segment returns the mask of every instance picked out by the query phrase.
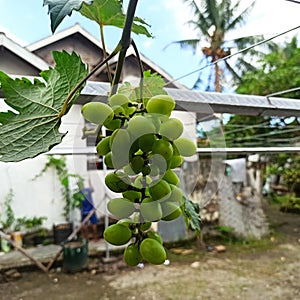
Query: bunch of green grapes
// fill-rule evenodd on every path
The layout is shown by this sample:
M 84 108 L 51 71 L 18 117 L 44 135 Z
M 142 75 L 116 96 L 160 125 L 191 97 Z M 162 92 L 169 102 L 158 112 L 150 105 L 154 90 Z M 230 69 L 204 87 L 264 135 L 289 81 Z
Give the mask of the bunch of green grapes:
M 175 102 L 173 98 L 167 95 L 156 95 L 146 101 L 135 102 L 130 100 L 123 94 L 118 93 L 110 97 L 107 104 L 96 102 L 87 103 L 82 108 L 82 114 L 89 121 L 113 131 L 112 135 L 101 139 L 97 146 L 97 153 L 104 157 L 105 165 L 116 170 L 106 175 L 105 182 L 109 189 L 123 196 L 109 200 L 107 207 L 108 211 L 119 221 L 104 230 L 104 237 L 106 241 L 114 245 L 123 245 L 130 243 L 125 250 L 124 259 L 128 265 L 134 266 L 145 260 L 153 264 L 162 264 L 166 258 L 166 254 L 161 236 L 155 232 L 151 230 L 152 223 L 162 220 L 169 221 L 176 219 L 181 215 L 181 208 L 183 201 L 183 196 L 180 186 L 180 181 L 173 169 L 180 167 L 185 157 L 195 155 L 196 147 L 192 141 L 182 136 L 183 130 L 183 125 L 180 120 L 171 117 L 171 113 L 175 107 Z

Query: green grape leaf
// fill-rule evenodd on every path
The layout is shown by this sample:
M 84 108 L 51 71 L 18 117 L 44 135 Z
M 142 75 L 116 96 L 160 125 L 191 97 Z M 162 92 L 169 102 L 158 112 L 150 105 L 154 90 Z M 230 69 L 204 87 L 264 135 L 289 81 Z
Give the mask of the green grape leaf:
M 92 4 L 90 5 L 83 4 L 79 12 L 84 16 L 92 20 L 97 22 L 100 26 L 104 26 L 108 25 L 113 26 L 120 28 L 123 28 L 124 26 L 126 16 L 123 12 L 122 6 L 124 1 L 120 0 L 109 0 L 111 1 L 103 0 L 94 0 Z M 150 26 L 142 19 L 135 16 L 132 26 L 132 32 L 139 34 L 145 35 L 148 37 L 153 37 L 149 32 L 145 26 Z
M 201 229 L 200 224 L 201 226 L 201 221 L 199 211 L 200 211 L 199 204 L 194 202 L 187 198 L 188 197 L 183 196 L 184 202 L 182 206 L 181 207 L 182 213 L 184 217 L 186 224 L 186 226 L 191 228 L 192 230 L 197 232 L 197 234 L 200 234 Z
M 166 85 L 164 81 L 160 75 L 156 73 L 152 73 L 150 72 L 152 71 L 148 70 L 144 72 L 143 87 L 143 99 L 146 101 L 152 97 L 156 95 L 167 94 L 165 90 L 162 88 Z M 140 87 L 138 86 L 134 86 L 128 82 L 126 82 L 119 88 L 118 92 L 126 95 L 130 100 L 139 102 L 138 99 L 140 99 Z
M 50 14 L 51 24 L 51 28 L 52 32 L 54 32 L 62 21 L 67 15 L 71 15 L 73 10 L 80 10 L 80 7 L 81 9 L 83 3 L 90 4 L 94 1 L 92 0 L 44 0 L 43 5 L 44 6 L 48 5 L 48 13 Z
M 79 57 L 75 53 L 69 54 L 65 51 L 61 52 L 53 52 L 53 57 L 56 64 L 55 68 L 41 72 L 41 77 L 45 82 L 35 79 L 33 83 L 29 80 L 25 78 L 17 79 L 13 79 L 4 73 L 0 71 L 0 85 L 5 97 L 6 104 L 12 109 L 7 112 L 0 112 L 0 161 L 9 162 L 15 162 L 36 156 L 41 153 L 49 151 L 55 145 L 60 143 L 65 133 L 60 133 L 59 130 L 62 115 L 66 113 L 70 108 L 72 104 L 79 95 L 81 91 L 77 91 L 66 108 L 64 105 L 69 94 L 81 80 L 85 78 L 87 74 L 87 69 Z

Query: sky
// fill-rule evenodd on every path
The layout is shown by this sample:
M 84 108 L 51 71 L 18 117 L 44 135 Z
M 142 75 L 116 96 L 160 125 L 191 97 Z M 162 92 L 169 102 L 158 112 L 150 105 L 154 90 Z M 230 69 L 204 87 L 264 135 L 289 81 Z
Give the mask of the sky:
M 199 64 L 200 58 L 199 54 L 193 55 L 192 51 L 187 50 L 183 50 L 177 45 L 171 43 L 175 41 L 190 38 L 194 38 L 197 36 L 186 23 L 191 17 L 189 8 L 185 5 L 183 0 L 140 0 L 138 4 L 136 15 L 146 20 L 152 26 L 148 30 L 154 35 L 154 39 L 143 36 L 132 35 L 141 53 L 158 65 L 171 75 L 175 79 L 180 77 L 199 68 Z M 0 31 L 4 31 L 8 35 L 23 45 L 31 44 L 52 34 L 50 28 L 50 18 L 47 12 L 47 7 L 42 6 L 43 0 L 0 0 Z M 249 16 L 245 25 L 229 35 L 227 39 L 249 35 L 266 34 L 268 37 L 299 25 L 300 4 L 293 3 L 285 0 L 257 0 L 254 8 Z M 66 17 L 56 31 L 59 31 L 72 26 L 76 23 L 80 23 L 83 28 L 99 39 L 99 30 L 97 24 L 81 16 L 78 12 L 74 12 L 71 17 Z M 105 31 L 106 43 L 109 49 L 113 49 L 116 45 L 120 38 L 121 33 L 120 29 L 108 28 Z M 179 82 L 191 88 L 198 77 L 196 72 L 192 75 L 179 80 Z M 251 0 L 240 0 L 242 5 L 246 6 L 253 2 Z M 284 37 L 290 37 L 299 33 L 299 29 L 288 36 Z M 128 0 L 124 0 L 124 7 L 127 7 Z M 281 38 L 273 41 L 283 41 Z

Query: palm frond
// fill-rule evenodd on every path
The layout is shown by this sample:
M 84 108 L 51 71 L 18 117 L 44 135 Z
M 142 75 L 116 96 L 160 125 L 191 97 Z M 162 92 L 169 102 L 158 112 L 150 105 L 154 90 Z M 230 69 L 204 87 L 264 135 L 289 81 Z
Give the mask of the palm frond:
M 235 12 L 238 8 L 238 6 L 240 3 L 241 2 L 237 2 L 237 3 L 234 7 L 227 11 L 227 15 L 228 17 L 226 21 L 226 31 L 230 31 L 231 30 L 236 29 L 237 25 L 240 25 L 244 23 L 246 19 L 249 15 L 255 4 L 255 1 L 253 1 L 252 4 L 251 4 L 244 9 L 240 14 L 233 19 L 232 18 L 233 17 Z
M 239 82 L 241 81 L 241 77 L 234 69 L 229 63 L 226 59 L 225 62 L 226 67 L 232 76 L 233 77 L 233 81 L 235 82 Z
M 201 3 L 203 7 L 199 7 L 195 0 L 184 0 L 184 2 L 187 2 L 191 8 L 194 14 L 195 18 L 196 21 L 194 22 L 198 23 L 203 30 L 201 28 L 202 33 L 204 33 L 204 35 L 207 31 L 211 26 L 211 25 L 208 18 L 204 17 L 204 12 L 203 3 Z M 206 2 L 205 0 L 204 2 Z
M 206 9 L 205 13 L 207 13 L 207 19 L 208 17 L 211 21 L 212 25 L 214 25 L 218 28 L 220 24 L 220 21 L 219 6 L 216 0 L 213 0 L 209 1 L 203 1 L 206 5 Z
M 165 47 L 164 46 L 164 50 L 168 47 L 173 44 L 177 44 L 179 45 L 181 49 L 192 49 L 194 54 L 196 53 L 197 48 L 200 41 L 199 39 L 186 39 L 188 40 L 184 40 L 176 41 L 172 42 Z

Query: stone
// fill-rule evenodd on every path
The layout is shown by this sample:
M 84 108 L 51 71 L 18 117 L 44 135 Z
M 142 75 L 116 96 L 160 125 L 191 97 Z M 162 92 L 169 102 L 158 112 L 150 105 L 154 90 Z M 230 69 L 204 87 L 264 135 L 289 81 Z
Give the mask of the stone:
M 190 268 L 199 268 L 201 265 L 202 264 L 198 261 L 193 262 L 190 266 L 192 267 Z
M 20 273 L 15 269 L 9 269 L 11 270 L 6 271 L 4 275 L 5 275 L 7 281 L 17 280 L 21 278 L 22 277 L 21 273 Z
M 216 245 L 214 248 L 214 249 L 217 253 L 221 253 L 226 251 L 226 247 L 223 245 Z

